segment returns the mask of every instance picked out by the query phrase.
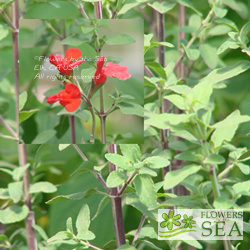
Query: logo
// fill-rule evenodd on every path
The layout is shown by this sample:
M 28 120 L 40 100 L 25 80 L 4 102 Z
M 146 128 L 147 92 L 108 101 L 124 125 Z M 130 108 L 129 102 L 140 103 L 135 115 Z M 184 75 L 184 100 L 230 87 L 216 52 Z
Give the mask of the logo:
M 238 210 L 229 209 L 225 210 L 213 209 L 158 209 L 158 240 L 200 240 L 204 239 L 209 240 L 243 240 L 243 210 Z

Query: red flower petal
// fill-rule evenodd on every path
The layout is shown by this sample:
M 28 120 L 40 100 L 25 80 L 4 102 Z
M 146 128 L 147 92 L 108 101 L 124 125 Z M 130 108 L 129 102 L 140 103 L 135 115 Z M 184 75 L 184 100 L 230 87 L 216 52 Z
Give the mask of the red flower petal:
M 59 95 L 54 95 L 49 97 L 48 97 L 46 101 L 48 102 L 46 103 L 52 104 L 58 101 L 59 101 Z
M 81 93 L 79 89 L 76 85 L 72 84 L 66 84 L 66 86 L 65 90 L 68 94 L 70 98 L 79 98 L 77 99 L 81 98 Z
M 79 107 L 82 101 L 81 99 L 72 99 L 70 103 L 69 101 L 69 103 L 65 105 L 65 109 L 69 112 L 73 112 L 77 110 Z
M 69 58 L 71 59 L 69 60 L 76 60 L 82 57 L 82 53 L 79 49 L 75 48 L 72 48 L 66 51 L 66 57 Z
M 54 55 L 51 54 L 49 58 L 50 63 L 56 66 L 58 65 L 58 62 Z
M 86 62 L 86 60 L 80 60 L 76 62 L 70 64 L 70 68 L 72 69 L 80 65 L 84 62 Z
M 103 67 L 106 60 L 105 57 L 103 57 L 103 56 L 99 58 L 97 62 L 97 70 L 95 70 L 99 73 L 101 73 Z
M 106 75 L 112 78 L 118 78 L 120 80 L 125 80 L 131 77 L 131 76 L 128 72 L 128 71 L 127 67 L 121 66 L 118 64 L 114 64 L 111 62 L 109 62 L 105 67 L 103 70 L 105 75 Z

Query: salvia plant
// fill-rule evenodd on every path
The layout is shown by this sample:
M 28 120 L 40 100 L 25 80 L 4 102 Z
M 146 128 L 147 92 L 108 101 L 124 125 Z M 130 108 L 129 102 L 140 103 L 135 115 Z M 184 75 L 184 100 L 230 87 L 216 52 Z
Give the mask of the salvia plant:
M 250 29 L 248 1 L 224 0 L 193 1 L 187 0 L 156 1 L 152 0 L 123 0 L 39 1 L 0 1 L 0 123 L 0 153 L 0 248 L 21 250 L 52 249 L 129 249 L 249 249 L 250 227 L 249 217 L 250 207 L 249 128 L 250 116 L 249 107 L 250 99 L 249 88 L 250 66 L 249 55 Z M 243 240 L 158 240 L 158 211 L 162 208 L 215 209 L 240 209 L 244 211 Z M 129 34 L 117 34 L 110 36 L 99 31 L 110 22 L 136 22 L 137 18 L 144 19 L 144 113 L 141 106 L 139 84 L 119 58 L 114 58 L 103 53 L 103 46 L 115 44 L 122 47 L 135 41 Z M 125 115 L 144 116 L 144 142 L 125 134 L 115 132 L 108 137 L 106 131 L 106 117 L 118 108 Z M 27 59 L 35 55 L 47 57 L 49 67 L 54 66 L 57 86 L 51 85 L 40 103 L 35 94 L 37 83 L 34 66 L 37 62 L 28 63 Z M 171 212 L 161 224 L 171 229 L 178 218 Z M 25 18 L 29 24 L 35 19 L 41 19 L 38 27 L 32 32 L 23 26 Z M 193 219 L 184 215 L 185 228 L 191 227 Z M 106 86 L 117 77 L 116 91 Z M 52 50 L 53 43 L 63 45 L 63 51 Z M 99 116 L 101 123 L 101 132 L 97 135 L 96 120 Z M 124 120 L 129 130 L 133 130 L 131 120 Z M 91 125 L 85 129 L 88 118 Z M 109 101 L 104 98 L 104 88 Z M 68 140 L 61 143 L 63 136 Z M 31 82 L 25 82 L 25 75 Z

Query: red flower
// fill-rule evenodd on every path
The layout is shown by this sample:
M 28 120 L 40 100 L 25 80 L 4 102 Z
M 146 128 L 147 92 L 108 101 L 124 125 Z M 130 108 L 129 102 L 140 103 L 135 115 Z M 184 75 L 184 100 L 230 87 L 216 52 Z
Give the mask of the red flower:
M 59 93 L 58 95 L 54 95 L 48 98 L 47 99 L 47 103 L 52 104 L 58 101 L 59 101 L 61 105 L 65 107 L 65 108 L 68 112 L 72 112 L 76 111 L 79 107 L 82 101 L 81 98 L 81 93 L 77 86 L 73 84 L 66 84 L 66 88 L 60 92 Z
M 108 76 L 112 78 L 117 78 L 120 80 L 125 80 L 131 77 L 132 76 L 128 73 L 128 69 L 125 67 L 121 66 L 118 64 L 113 64 L 112 62 L 106 63 L 108 64 L 104 67 L 105 58 L 104 57 L 100 57 L 97 62 L 97 68 L 94 76 L 94 80 L 96 84 L 97 85 L 104 84 L 106 81 Z
M 74 60 L 76 60 L 82 57 L 82 52 L 79 50 L 75 48 L 72 48 L 68 50 L 67 49 L 65 58 L 63 58 L 58 54 L 55 55 L 57 56 L 51 55 L 50 56 L 49 60 L 51 64 L 55 65 L 61 74 L 68 76 L 70 75 L 72 70 L 76 67 L 80 65 L 87 60 L 81 60 L 74 62 Z

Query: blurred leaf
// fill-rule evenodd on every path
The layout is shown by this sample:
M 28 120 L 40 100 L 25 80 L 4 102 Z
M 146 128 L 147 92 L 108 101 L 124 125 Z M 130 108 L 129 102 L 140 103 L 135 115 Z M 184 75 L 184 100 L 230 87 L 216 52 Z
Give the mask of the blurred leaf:
M 73 236 L 71 232 L 66 231 L 63 231 L 59 232 L 55 235 L 48 239 L 47 242 L 49 245 L 54 244 L 55 244 L 65 241 L 63 240 L 68 240 L 73 239 L 74 236 Z
M 72 144 L 59 144 L 59 151 L 61 151 L 65 149 L 66 148 Z
M 124 244 L 126 245 L 123 245 L 117 248 L 117 250 L 135 250 L 138 248 L 135 248 L 135 247 L 128 244 Z
M 85 42 L 87 42 L 77 37 L 73 36 L 69 36 L 67 37 L 61 41 L 61 44 L 65 45 L 74 46 L 78 46 Z
M 145 159 L 143 163 L 149 167 L 155 169 L 164 168 L 162 167 L 166 167 L 171 163 L 168 160 L 162 157 L 158 156 L 151 156 L 153 157 L 149 157 Z
M 22 110 L 27 100 L 27 92 L 26 91 L 22 92 L 19 96 L 19 111 Z
M 165 71 L 161 65 L 159 63 L 155 62 L 145 62 L 145 66 L 147 66 L 157 74 L 157 76 L 158 76 L 166 80 L 167 80 L 166 72 Z
M 204 163 L 207 164 L 212 164 L 210 165 L 217 164 L 215 165 L 223 164 L 225 161 L 224 157 L 218 154 L 212 154 L 205 158 Z
M 160 2 L 156 1 L 154 2 L 151 4 L 152 3 L 148 3 L 148 5 L 160 13 L 163 14 L 167 12 L 175 7 L 176 3 L 166 2 Z
M 78 215 L 76 222 L 76 227 L 78 232 L 77 237 L 78 238 L 84 240 L 92 240 L 96 237 L 95 236 L 90 230 L 89 232 L 90 220 L 90 210 L 88 205 L 86 204 L 84 204 L 81 209 Z
M 176 186 L 185 179 L 189 176 L 198 172 L 201 168 L 201 166 L 197 165 L 187 165 L 187 166 L 180 168 L 182 169 L 172 171 L 167 173 L 164 179 L 164 189 L 167 190 L 168 190 Z
M 67 231 L 72 232 L 70 233 L 74 234 L 73 226 L 72 219 L 73 218 L 69 217 L 66 222 Z
M 7 25 L 3 24 L 0 24 L 0 40 L 4 39 L 9 33 L 9 29 L 8 29 Z
M 56 186 L 49 182 L 37 182 L 35 183 L 30 185 L 29 192 L 32 193 L 37 193 L 41 192 L 46 193 L 52 193 L 57 191 L 57 190 Z
M 61 202 L 67 200 L 80 200 L 84 198 L 86 194 L 86 192 L 78 192 L 80 193 L 76 193 L 67 195 L 61 195 L 57 196 L 46 202 L 46 204 L 50 204 L 48 205 L 59 203 L 57 202 Z
M 228 209 L 232 208 L 235 203 L 233 200 L 230 200 L 223 197 L 219 197 L 217 198 L 216 198 L 213 204 L 216 210 L 217 209 Z
M 48 235 L 47 237 L 46 233 L 43 228 L 38 225 L 35 224 L 32 226 L 35 231 L 41 236 L 43 240 L 47 241 L 48 239 Z
M 177 0 L 178 3 L 184 6 L 186 6 L 186 7 L 191 9 L 199 15 L 202 16 L 202 13 L 196 9 L 192 2 L 189 0 Z
M 168 100 L 172 103 L 178 108 L 182 110 L 185 110 L 186 109 L 185 100 L 182 96 L 175 94 L 172 94 L 165 96 L 164 99 Z
M 106 44 L 111 45 L 122 45 L 134 43 L 135 41 L 132 37 L 126 34 L 120 34 L 122 35 L 106 36 L 106 41 L 105 39 Z
M 118 186 L 122 184 L 126 181 L 127 178 L 125 174 L 117 171 L 112 171 L 108 176 L 107 181 L 106 179 L 106 183 L 109 188 L 113 188 Z
M 193 61 L 197 60 L 200 56 L 200 51 L 197 49 L 188 48 L 183 44 L 180 45 L 183 47 L 188 58 Z
M 119 9 L 118 15 L 120 15 L 124 14 L 131 9 L 139 5 L 141 3 L 136 0 L 129 0 L 127 1 L 126 1 L 120 10 Z
M 17 181 L 19 182 L 13 182 L 8 184 L 8 191 L 12 200 L 15 202 L 13 203 L 17 203 L 21 200 L 23 193 L 23 182 L 21 181 Z
M 217 66 L 218 60 L 218 59 L 216 55 L 216 48 L 212 47 L 210 44 L 204 43 L 200 45 L 200 52 L 203 59 L 206 64 L 209 68 L 213 69 Z
M 20 181 L 24 175 L 25 172 L 30 166 L 29 162 L 28 164 L 26 164 L 23 166 L 18 167 L 13 170 L 13 179 L 16 181 Z
M 218 48 L 217 53 L 217 54 L 221 54 L 222 53 L 228 49 L 230 48 L 231 49 L 236 49 L 240 47 L 237 42 L 232 41 L 228 40 L 226 41 Z
M 123 114 L 130 115 L 138 115 L 136 116 L 144 117 L 144 111 L 143 107 L 138 104 L 130 102 L 120 102 L 118 105 L 118 106 Z
M 20 123 L 26 120 L 36 113 L 37 111 L 38 113 L 39 109 L 32 109 L 34 110 L 24 111 L 20 111 L 19 114 Z
M 69 116 L 67 115 L 60 115 L 59 121 L 57 125 L 57 126 L 54 127 L 54 128 L 56 132 L 56 137 L 59 139 L 61 139 L 64 135 L 68 129 L 69 127 Z M 58 114 L 59 116 L 59 113 Z
M 73 19 L 79 16 L 79 12 L 77 8 L 73 3 L 66 1 L 56 1 L 56 6 L 51 5 L 53 4 L 47 3 L 35 3 L 29 8 L 27 10 L 25 14 L 25 18 L 30 19 L 30 18 L 39 19 L 55 19 L 55 17 L 58 19 Z M 65 11 L 60 11 L 63 10 Z
M 0 223 L 5 224 L 9 224 L 18 222 L 24 220 L 27 216 L 29 212 L 28 206 L 24 205 L 21 207 L 17 205 L 14 205 L 2 210 L 0 210 Z
M 56 135 L 56 130 L 46 130 L 38 134 L 32 142 L 32 144 L 43 144 L 47 142 L 51 139 Z

